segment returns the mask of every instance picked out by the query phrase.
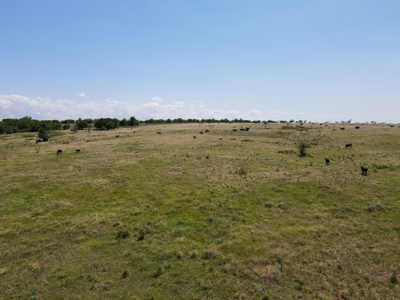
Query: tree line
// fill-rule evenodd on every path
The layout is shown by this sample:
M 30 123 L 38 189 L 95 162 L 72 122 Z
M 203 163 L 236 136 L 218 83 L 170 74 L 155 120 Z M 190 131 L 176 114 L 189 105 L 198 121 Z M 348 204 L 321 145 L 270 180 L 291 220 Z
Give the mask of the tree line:
M 182 123 L 265 123 L 301 123 L 299 124 L 307 123 L 307 120 L 297 120 L 291 119 L 290 121 L 282 120 L 277 121 L 273 120 L 264 121 L 256 120 L 247 120 L 242 118 L 230 120 L 226 118 L 218 120 L 214 118 L 208 119 L 197 119 L 193 118 L 185 119 L 181 118 L 169 119 L 156 119 L 138 120 L 133 116 L 128 119 L 124 118 L 121 120 L 114 118 L 84 119 L 80 118 L 76 120 L 72 119 L 61 120 L 35 120 L 28 116 L 21 118 L 8 118 L 0 120 L 0 134 L 10 134 L 20 132 L 34 132 L 45 133 L 54 130 L 71 130 L 75 131 L 82 130 L 90 130 L 94 128 L 98 130 L 109 130 L 121 127 L 130 127 L 137 126 L 141 124 L 159 124 Z M 351 120 L 339 122 L 337 121 L 333 123 L 351 123 Z M 377 124 L 377 121 L 371 121 L 370 124 Z
M 156 119 L 138 120 L 133 116 L 128 119 L 124 118 L 120 120 L 116 118 L 82 119 L 80 118 L 76 120 L 72 119 L 61 120 L 40 120 L 32 119 L 32 117 L 27 116 L 22 118 L 8 118 L 0 120 L 0 134 L 10 134 L 20 132 L 39 132 L 39 136 L 43 135 L 45 137 L 47 132 L 54 130 L 71 130 L 75 131 L 82 130 L 90 130 L 94 128 L 98 130 L 109 130 L 121 127 L 131 127 L 143 124 L 195 123 L 278 123 L 287 122 L 285 121 L 275 121 L 271 120 L 265 121 L 254 121 L 236 118 L 232 120 L 224 119 L 185 119 L 181 118 L 169 119 Z

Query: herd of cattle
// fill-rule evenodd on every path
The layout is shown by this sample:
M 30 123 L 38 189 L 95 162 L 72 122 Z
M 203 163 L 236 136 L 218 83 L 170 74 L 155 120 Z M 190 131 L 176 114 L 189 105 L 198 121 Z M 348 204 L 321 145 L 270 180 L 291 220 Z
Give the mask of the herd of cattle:
M 362 175 L 367 176 L 367 174 L 368 168 L 361 166 Z M 249 127 L 241 127 L 239 130 L 242 131 L 249 131 L 251 126 Z M 325 157 L 325 161 L 326 165 L 330 165 L 330 159 Z M 352 147 L 352 143 L 347 143 L 344 148 L 350 148 Z M 55 153 L 58 155 L 63 153 L 64 152 L 60 149 Z M 203 134 L 204 132 L 208 133 L 209 131 L 208 129 L 204 131 L 200 131 L 200 134 Z M 76 149 L 75 151 L 76 153 L 80 153 L 80 149 Z M 163 133 L 161 131 L 157 131 L 157 134 L 160 135 Z M 233 132 L 237 132 L 238 130 L 239 129 L 234 128 L 233 131 Z M 359 126 L 355 126 L 355 129 L 359 129 L 360 128 Z M 339 129 L 341 130 L 345 130 L 344 126 Z M 196 139 L 196 136 L 193 136 L 194 139 Z M 116 137 L 119 137 L 119 135 L 116 135 Z M 235 138 L 230 139 L 233 140 L 235 140 Z M 70 142 L 65 142 L 68 143 Z

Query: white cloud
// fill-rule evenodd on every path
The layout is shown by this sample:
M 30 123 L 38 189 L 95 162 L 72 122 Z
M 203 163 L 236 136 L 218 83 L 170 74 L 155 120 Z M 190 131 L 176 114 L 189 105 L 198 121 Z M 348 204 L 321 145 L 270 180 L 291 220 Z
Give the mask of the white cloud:
M 161 103 L 162 101 L 163 100 L 159 97 L 152 97 L 151 100 L 152 98 L 152 102 Z
M 59 119 L 57 120 L 84 118 L 114 117 L 120 119 L 132 116 L 142 120 L 153 118 L 154 119 L 197 118 L 195 119 L 210 118 L 221 119 L 225 118 L 230 119 L 240 118 L 247 119 L 261 119 L 261 111 L 253 110 L 248 113 L 242 113 L 238 111 L 233 111 L 215 110 L 207 107 L 203 102 L 197 101 L 191 101 L 187 102 L 179 101 L 175 101 L 169 104 L 162 104 L 162 99 L 158 97 L 152 97 L 148 103 L 138 104 L 131 101 L 120 101 L 112 98 L 108 98 L 101 102 L 96 102 L 88 100 L 83 102 L 66 99 L 62 100 L 54 100 L 47 98 L 30 98 L 19 95 L 0 95 L 0 119 L 7 118 L 18 118 L 26 116 L 30 116 L 36 119 Z
M 398 122 L 398 120 L 381 118 L 370 116 L 366 117 L 345 115 L 329 114 L 312 114 L 304 112 L 277 111 L 264 112 L 254 109 L 247 112 L 232 110 L 218 110 L 211 108 L 201 101 L 177 101 L 170 103 L 161 103 L 162 99 L 158 97 L 151 98 L 148 103 L 140 104 L 130 100 L 122 101 L 111 98 L 106 99 L 100 102 L 96 102 L 86 98 L 84 101 L 76 101 L 68 99 L 57 100 L 41 97 L 31 98 L 20 95 L 0 95 L 0 120 L 4 118 L 20 118 L 26 116 L 30 116 L 35 119 L 54 119 L 63 120 L 68 119 L 109 117 L 121 119 L 133 116 L 140 120 L 152 119 L 173 119 L 177 118 L 190 119 L 209 119 L 213 118 L 218 120 L 226 118 L 230 120 L 236 119 L 259 120 L 306 120 L 312 122 L 339 121 L 352 119 L 358 122 L 362 122 L 374 120 L 379 122 L 383 121 L 388 122 Z
M 85 93 L 82 92 L 78 94 L 80 97 L 85 97 Z

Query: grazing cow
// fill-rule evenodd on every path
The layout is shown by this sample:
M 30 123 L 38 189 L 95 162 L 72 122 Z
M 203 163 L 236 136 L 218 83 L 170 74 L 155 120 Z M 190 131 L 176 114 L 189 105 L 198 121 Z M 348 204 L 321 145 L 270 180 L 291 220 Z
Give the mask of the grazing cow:
M 330 159 L 329 158 L 325 158 L 326 165 L 329 165 L 330 163 Z
M 115 135 L 116 138 L 120 137 L 120 135 Z
M 157 132 L 157 134 L 161 135 L 163 133 L 161 132 Z
M 204 131 L 207 133 L 210 131 L 208 129 Z
M 355 129 L 359 129 L 361 127 L 357 126 L 356 125 Z
M 80 149 L 76 149 L 76 151 L 75 149 L 76 153 L 80 153 Z
M 345 148 L 349 148 L 352 147 L 352 143 L 349 143 L 345 145 Z
M 343 127 L 341 127 L 340 130 L 345 130 L 345 128 Z
M 245 131 L 249 131 L 249 129 L 251 128 L 247 127 L 246 126 Z
M 362 174 L 362 175 L 367 176 L 367 174 L 368 168 L 361 166 Z
M 233 129 L 234 132 L 237 132 L 237 129 Z
M 57 156 L 58 154 L 62 154 L 62 150 L 57 150 L 57 154 L 56 152 Z
M 201 131 L 200 134 L 203 134 L 203 131 Z

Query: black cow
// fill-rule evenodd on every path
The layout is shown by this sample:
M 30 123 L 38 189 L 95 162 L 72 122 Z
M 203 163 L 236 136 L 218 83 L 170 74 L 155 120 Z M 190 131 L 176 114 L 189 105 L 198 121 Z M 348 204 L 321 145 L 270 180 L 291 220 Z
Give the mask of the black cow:
M 80 149 L 76 149 L 76 151 L 75 149 L 76 153 L 80 153 Z
M 361 166 L 362 174 L 362 175 L 367 176 L 367 174 L 368 168 Z
M 349 148 L 352 147 L 352 143 L 349 143 L 345 145 L 345 148 Z
M 357 126 L 356 125 L 355 129 L 359 129 L 361 127 Z
M 57 156 L 58 154 L 62 154 L 62 150 L 57 150 L 57 154 L 56 152 Z
M 341 127 L 340 130 L 345 130 L 345 128 L 343 127 Z
M 161 132 L 157 132 L 157 134 L 161 135 L 163 133 Z
M 330 163 L 330 159 L 329 158 L 325 158 L 326 165 L 329 165 Z

